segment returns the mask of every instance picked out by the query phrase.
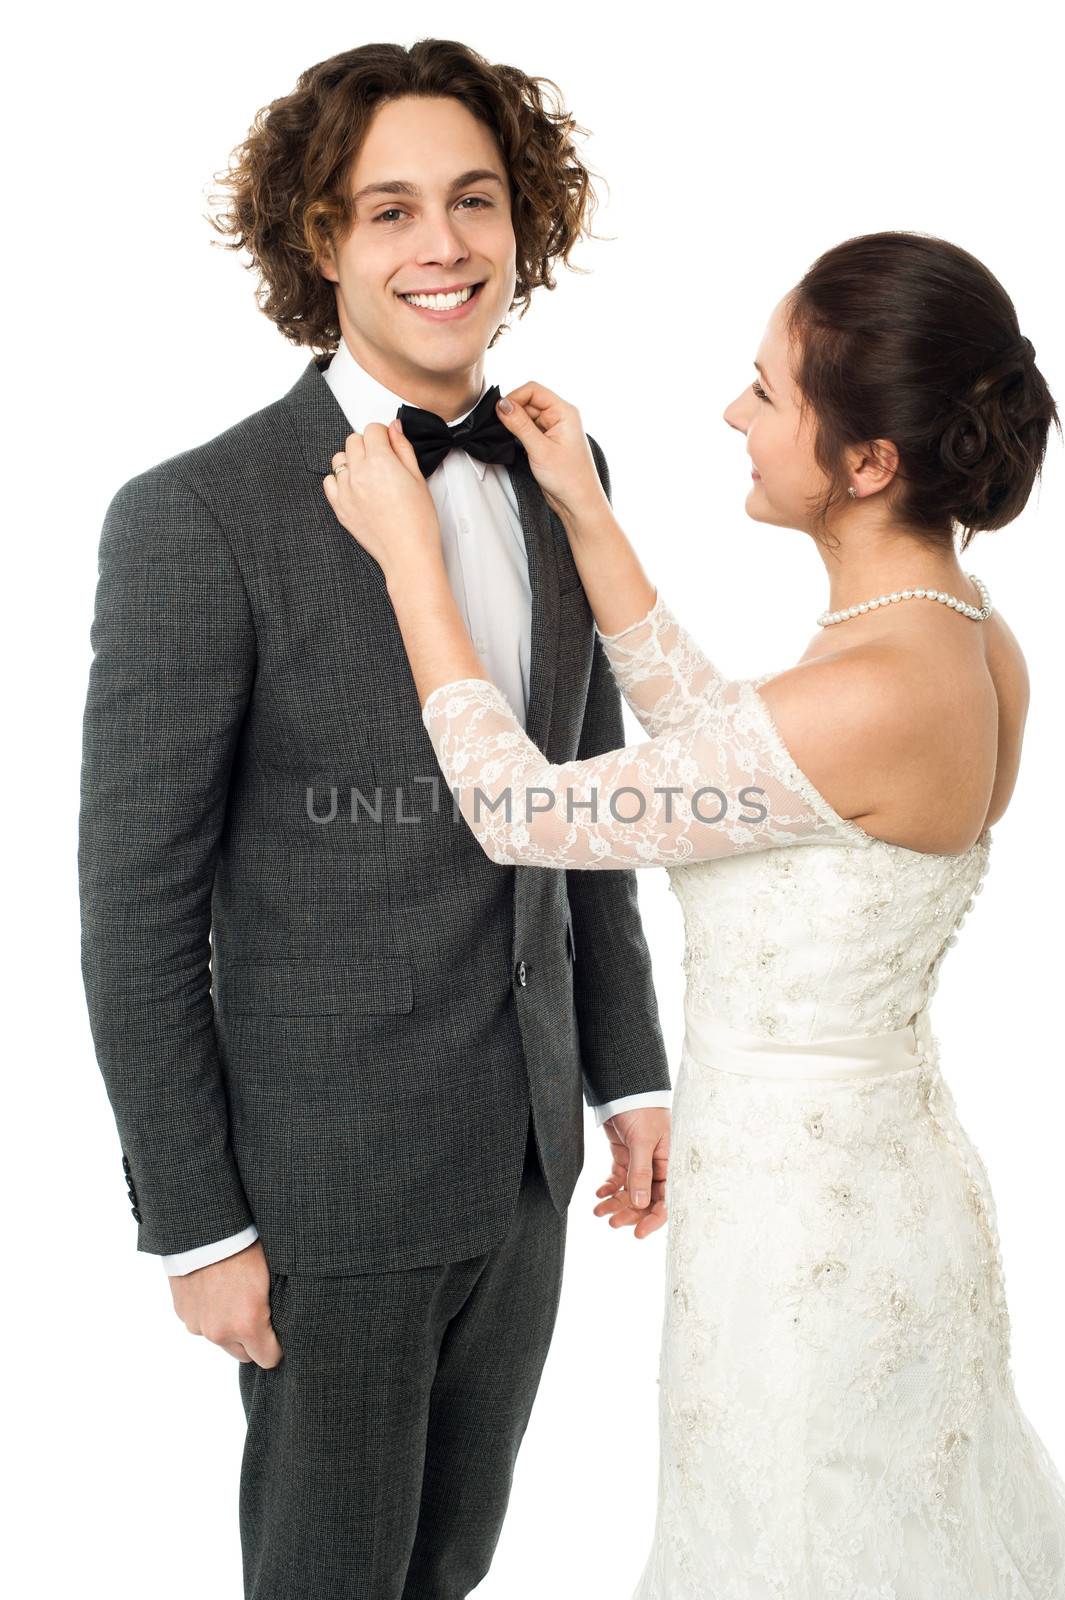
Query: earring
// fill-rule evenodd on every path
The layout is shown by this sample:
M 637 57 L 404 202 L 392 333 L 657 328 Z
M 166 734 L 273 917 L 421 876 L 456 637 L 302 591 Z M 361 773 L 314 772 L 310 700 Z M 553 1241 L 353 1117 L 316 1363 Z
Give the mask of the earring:
M 857 497 L 857 492 L 855 486 L 850 486 L 848 489 L 848 494 L 852 499 Z

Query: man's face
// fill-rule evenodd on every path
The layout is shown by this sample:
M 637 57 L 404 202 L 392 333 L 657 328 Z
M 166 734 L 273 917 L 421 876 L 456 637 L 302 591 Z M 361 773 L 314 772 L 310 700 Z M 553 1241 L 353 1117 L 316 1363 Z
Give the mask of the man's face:
M 384 104 L 375 114 L 349 175 L 350 191 L 357 197 L 354 227 L 322 267 L 323 275 L 338 284 L 338 313 L 344 338 L 356 360 L 395 392 L 411 393 L 435 382 L 466 382 L 479 367 L 488 343 L 508 313 L 514 297 L 516 264 L 508 178 L 503 158 L 492 132 L 454 98 L 405 97 Z M 434 309 L 410 304 L 404 295 L 461 289 L 460 304 Z

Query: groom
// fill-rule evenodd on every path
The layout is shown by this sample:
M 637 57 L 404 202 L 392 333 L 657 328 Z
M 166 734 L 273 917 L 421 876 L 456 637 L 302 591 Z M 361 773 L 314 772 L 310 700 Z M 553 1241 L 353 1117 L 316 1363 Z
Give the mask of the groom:
M 410 405 L 429 444 L 421 463 L 439 512 L 449 576 L 484 663 L 550 761 L 579 759 L 625 743 L 620 706 L 563 531 L 502 426 L 481 428 L 485 348 L 585 228 L 588 174 L 543 107 L 537 82 L 446 40 L 365 46 L 310 68 L 247 141 L 224 224 L 250 250 L 268 293 L 262 308 L 294 342 L 322 347 L 286 395 L 211 440 L 144 471 L 116 492 L 103 527 L 84 740 L 80 842 L 84 974 L 95 1047 L 116 1118 L 139 1249 L 161 1255 L 181 1318 L 236 1357 L 248 1426 L 239 1489 L 246 1596 L 261 1600 L 445 1600 L 468 1595 L 488 1570 L 555 1319 L 562 1277 L 566 1211 L 583 1159 L 582 1087 L 628 1173 L 631 1223 L 659 1196 L 668 1136 L 668 1074 L 632 872 L 559 873 L 491 864 L 444 792 L 380 569 L 335 519 L 321 482 L 347 435 Z

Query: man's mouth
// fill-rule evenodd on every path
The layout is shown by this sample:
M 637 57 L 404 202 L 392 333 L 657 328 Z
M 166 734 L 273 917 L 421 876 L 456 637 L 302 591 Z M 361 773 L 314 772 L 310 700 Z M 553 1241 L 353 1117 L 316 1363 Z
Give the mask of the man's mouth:
M 476 296 L 484 283 L 480 282 L 449 290 L 443 289 L 424 292 L 401 293 L 397 296 L 407 303 L 420 309 L 435 311 L 451 311 L 463 305 Z

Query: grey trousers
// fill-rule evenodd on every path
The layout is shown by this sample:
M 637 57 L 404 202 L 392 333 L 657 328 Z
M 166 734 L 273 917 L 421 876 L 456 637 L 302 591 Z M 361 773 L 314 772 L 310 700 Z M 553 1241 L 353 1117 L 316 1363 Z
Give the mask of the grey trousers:
M 275 1369 L 239 1364 L 240 1392 L 248 1424 L 241 1469 L 239 1504 L 245 1600 L 463 1600 L 489 1570 L 506 1510 L 517 1452 L 524 1435 L 554 1327 L 562 1282 L 566 1226 L 546 1191 L 531 1128 L 516 1213 L 507 1235 L 492 1251 L 467 1260 L 407 1270 L 339 1276 L 274 1275 L 270 1313 L 285 1356 Z

